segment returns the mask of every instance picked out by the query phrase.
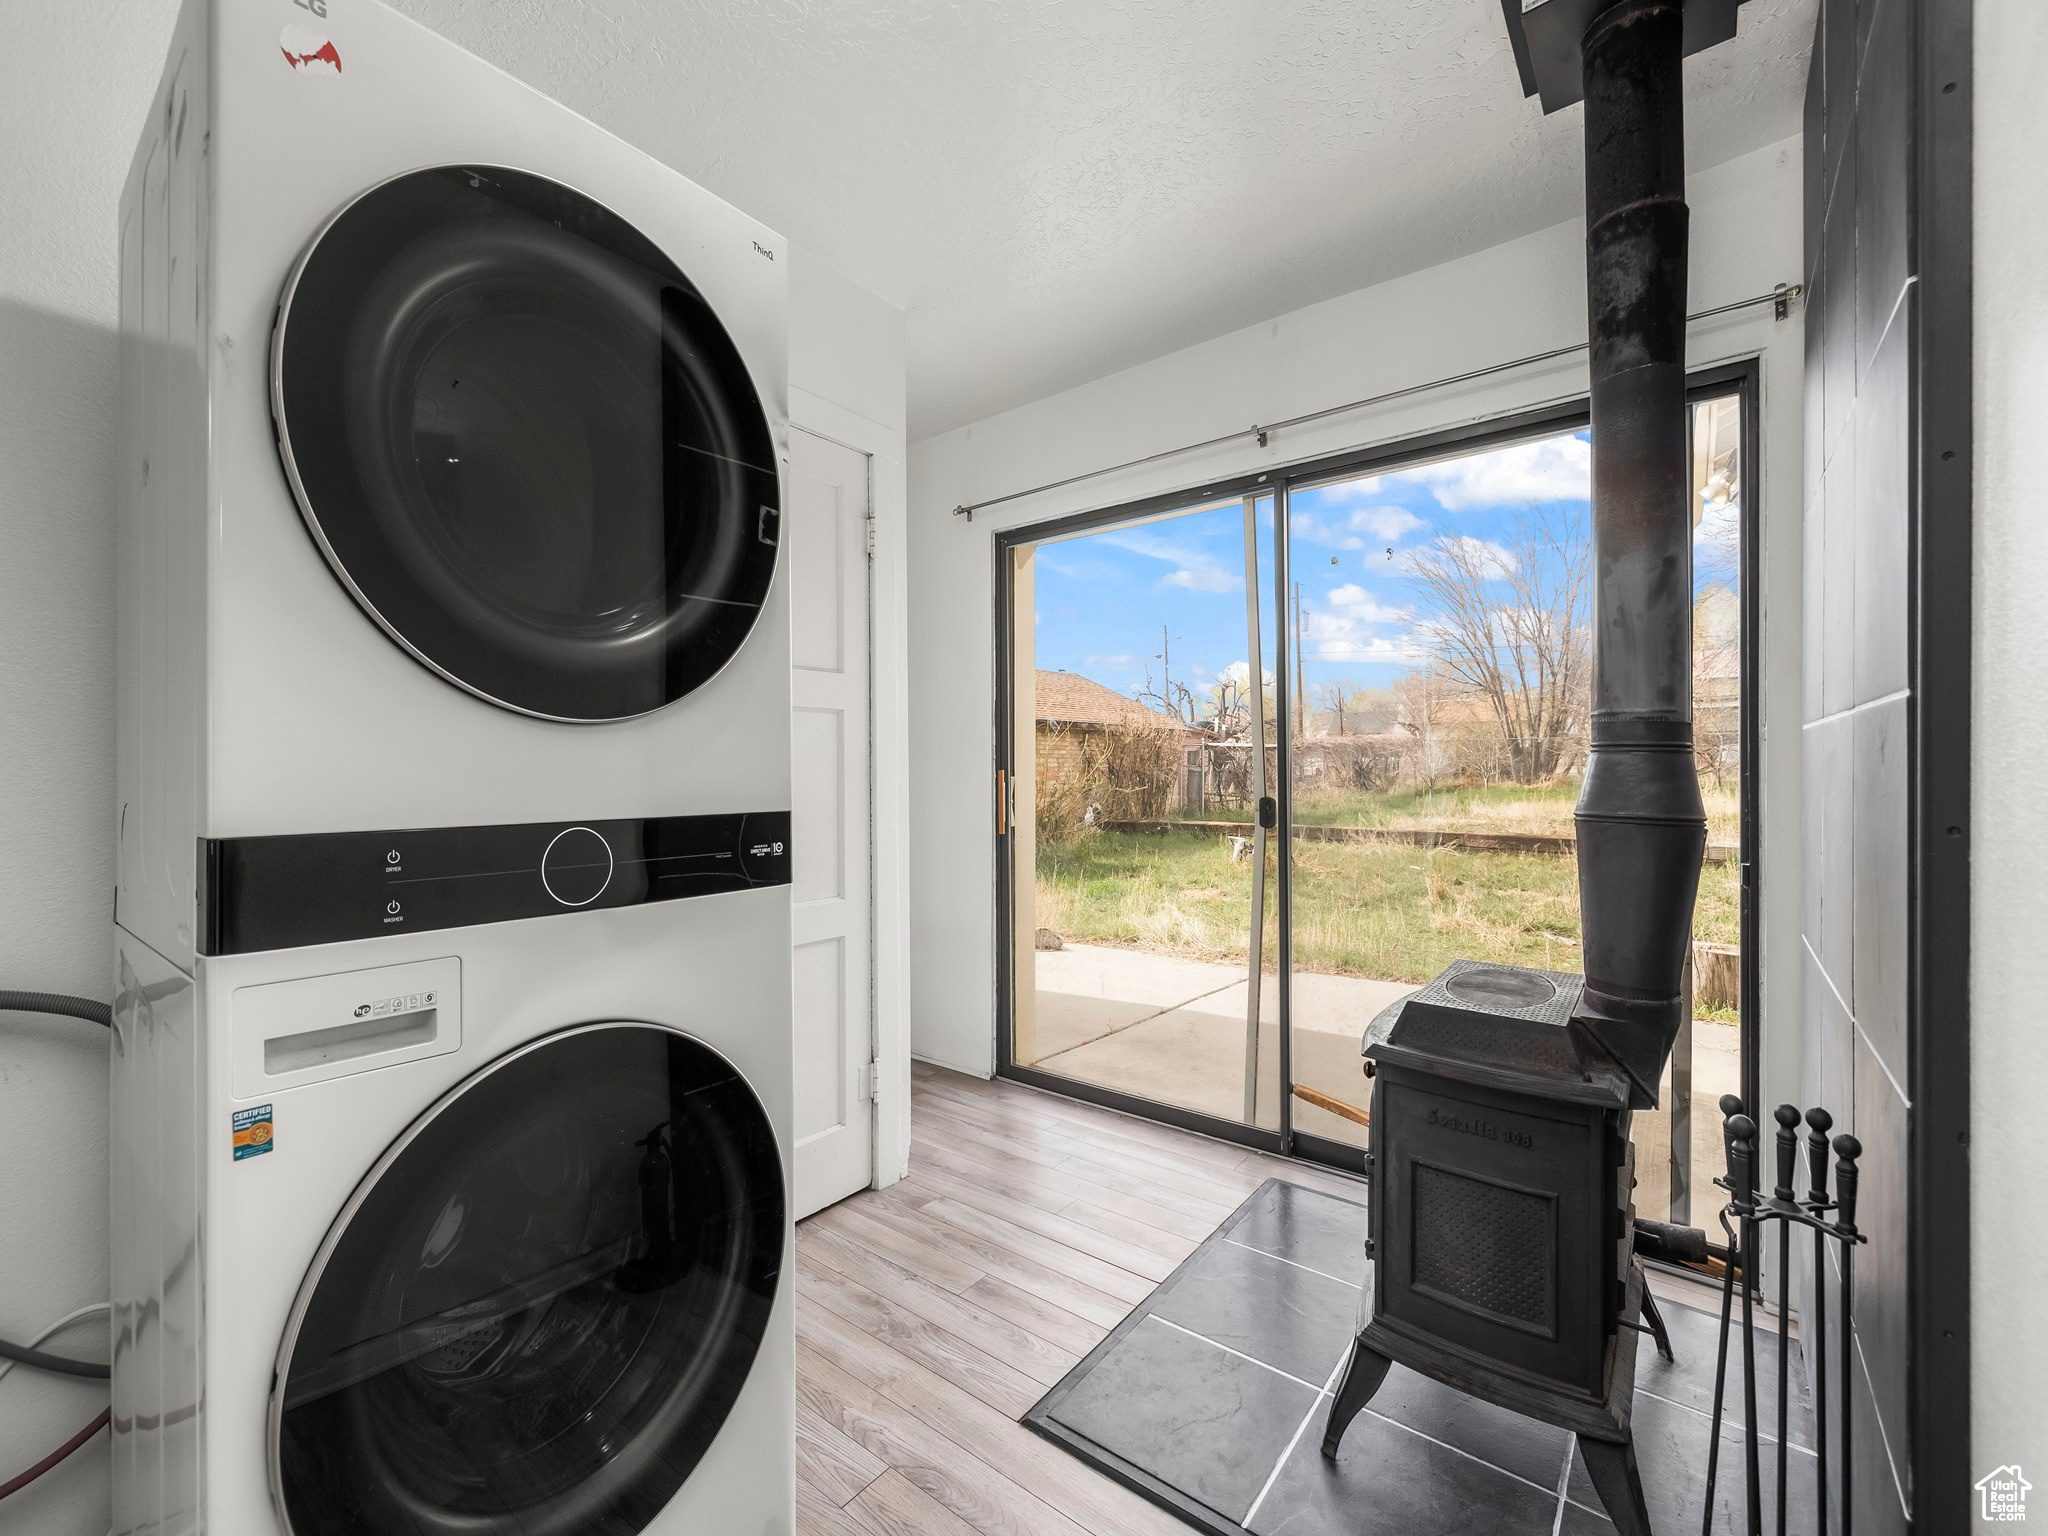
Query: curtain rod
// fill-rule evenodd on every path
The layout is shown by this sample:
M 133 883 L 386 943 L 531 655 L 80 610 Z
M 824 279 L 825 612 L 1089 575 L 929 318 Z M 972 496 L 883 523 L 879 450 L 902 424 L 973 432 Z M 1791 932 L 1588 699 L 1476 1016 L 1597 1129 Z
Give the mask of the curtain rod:
M 952 513 L 971 522 L 974 512 L 1247 438 L 1254 439 L 1259 447 L 1267 446 L 1270 434 L 1434 389 L 1473 381 L 1509 370 L 1555 360 L 1588 350 L 1589 343 L 1584 341 L 1533 354 L 1264 424 L 1253 426 L 999 496 L 957 505 Z M 1803 295 L 1803 283 L 1780 284 L 1773 291 L 1701 311 L 1687 317 L 1688 324 L 1767 304 L 1773 305 L 1776 319 L 1786 319 L 1791 301 Z

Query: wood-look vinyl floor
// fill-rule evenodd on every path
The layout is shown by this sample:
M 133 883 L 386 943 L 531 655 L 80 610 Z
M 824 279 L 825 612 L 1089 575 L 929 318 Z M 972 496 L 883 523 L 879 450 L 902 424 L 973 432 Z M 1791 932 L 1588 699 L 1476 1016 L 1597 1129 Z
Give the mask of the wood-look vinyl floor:
M 1357 1199 L 1359 1184 L 1339 1176 L 1010 1084 L 986 1082 L 919 1064 L 914 1068 L 911 1177 L 887 1190 L 866 1192 L 810 1217 L 797 1227 L 798 1532 L 818 1536 L 1184 1536 L 1186 1527 L 1015 1422 L 1263 1180 L 1276 1176 Z

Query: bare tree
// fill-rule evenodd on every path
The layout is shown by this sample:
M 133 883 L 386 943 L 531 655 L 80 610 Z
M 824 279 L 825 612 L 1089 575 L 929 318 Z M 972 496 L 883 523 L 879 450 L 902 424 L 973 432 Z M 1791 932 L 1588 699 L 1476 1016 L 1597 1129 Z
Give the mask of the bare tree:
M 1696 591 L 1693 607 L 1693 651 L 1696 766 L 1703 779 L 1710 778 L 1717 787 L 1725 788 L 1729 770 L 1739 759 L 1740 721 L 1739 684 L 1741 668 L 1740 600 L 1731 581 L 1709 580 Z
M 1164 681 L 1156 684 L 1148 667 L 1144 687 L 1135 692 L 1136 699 L 1191 729 L 1200 728 L 1202 724 L 1202 699 L 1185 684 L 1168 676 Z
M 1557 772 L 1576 752 L 1584 729 L 1590 676 L 1586 610 L 1590 560 L 1584 515 L 1576 504 L 1566 503 L 1521 515 L 1512 545 L 1491 544 L 1465 535 L 1441 536 L 1407 558 L 1407 572 L 1421 596 L 1417 626 L 1438 665 L 1451 680 L 1485 702 L 1499 733 L 1508 770 L 1519 783 L 1535 782 Z
M 1209 711 L 1215 734 L 1221 739 L 1236 740 L 1248 738 L 1251 722 L 1250 692 L 1246 681 L 1226 676 L 1217 680 L 1210 688 Z
M 1364 689 L 1341 683 L 1325 683 L 1315 689 L 1315 704 L 1317 715 L 1329 718 L 1334 736 L 1343 737 L 1357 730 L 1370 728 L 1363 724 L 1363 717 L 1375 712 L 1383 715 L 1393 707 L 1386 690 Z
M 1432 789 L 1455 768 L 1456 754 L 1445 730 L 1452 702 L 1464 696 L 1466 690 L 1445 675 L 1441 664 L 1432 658 L 1419 668 L 1403 673 L 1393 685 L 1399 724 L 1416 742 L 1412 769 L 1416 778 L 1425 788 Z

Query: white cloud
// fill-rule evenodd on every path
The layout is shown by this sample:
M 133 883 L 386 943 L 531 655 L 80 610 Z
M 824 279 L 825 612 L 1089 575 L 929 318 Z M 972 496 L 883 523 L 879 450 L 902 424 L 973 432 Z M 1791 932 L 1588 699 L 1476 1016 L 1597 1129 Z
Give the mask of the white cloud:
M 1201 592 L 1226 592 L 1242 590 L 1242 566 L 1225 563 L 1181 540 L 1165 537 L 1140 529 L 1129 529 L 1098 535 L 1103 542 L 1131 553 L 1173 565 L 1174 569 L 1160 579 L 1161 585 Z
M 1356 508 L 1340 518 L 1329 511 L 1294 512 L 1290 514 L 1290 533 L 1295 541 L 1320 547 L 1356 551 L 1397 542 L 1406 535 L 1426 526 L 1423 519 L 1399 506 L 1381 505 Z
M 1483 580 L 1498 580 L 1512 574 L 1518 565 L 1515 554 L 1500 543 L 1467 535 L 1446 535 L 1432 542 L 1427 551 L 1428 556 L 1456 547 Z M 1414 571 L 1416 559 L 1425 556 L 1425 551 L 1418 551 L 1407 559 L 1407 570 Z
M 1362 550 L 1367 546 L 1362 538 L 1348 531 L 1343 521 L 1310 512 L 1292 512 L 1289 521 L 1290 536 L 1294 544 L 1351 551 Z
M 1575 435 L 1523 443 L 1401 472 L 1399 479 L 1428 485 L 1442 507 L 1455 510 L 1589 499 L 1590 495 L 1590 444 Z
M 1415 665 L 1429 658 L 1417 635 L 1404 634 L 1397 636 L 1367 636 L 1334 638 L 1317 643 L 1307 654 L 1307 660 L 1317 663 L 1334 662 L 1355 665 L 1382 663 L 1401 665 Z
M 1302 617 L 1303 641 L 1310 655 L 1322 661 L 1410 663 L 1421 660 L 1423 653 L 1411 628 L 1410 614 L 1402 610 L 1386 606 L 1360 585 L 1348 583 L 1332 589 L 1319 600 L 1305 606 Z
M 1390 624 L 1407 623 L 1407 611 L 1383 605 L 1364 588 L 1354 583 L 1347 583 L 1331 590 L 1326 596 L 1327 612 L 1341 615 L 1355 622 L 1373 624 Z
M 1459 541 L 1482 574 L 1490 579 L 1500 579 L 1514 573 L 1518 562 L 1514 553 L 1498 542 L 1461 535 Z
M 1377 474 L 1363 478 L 1317 488 L 1309 493 L 1318 497 L 1324 506 L 1333 508 L 1338 506 L 1363 502 L 1377 494 L 1382 484 L 1382 477 Z
M 1201 564 L 1179 567 L 1161 579 L 1162 585 L 1194 591 L 1219 593 L 1239 590 L 1243 584 L 1240 576 L 1218 565 Z
M 1706 500 L 1703 505 L 1702 516 L 1693 533 L 1695 578 L 1716 577 L 1729 580 L 1737 575 L 1740 563 L 1741 515 L 1739 502 Z
M 1424 521 L 1406 509 L 1394 506 L 1380 506 L 1361 509 L 1351 515 L 1350 524 L 1355 529 L 1374 534 L 1377 538 L 1388 541 L 1397 541 L 1406 534 L 1425 527 Z

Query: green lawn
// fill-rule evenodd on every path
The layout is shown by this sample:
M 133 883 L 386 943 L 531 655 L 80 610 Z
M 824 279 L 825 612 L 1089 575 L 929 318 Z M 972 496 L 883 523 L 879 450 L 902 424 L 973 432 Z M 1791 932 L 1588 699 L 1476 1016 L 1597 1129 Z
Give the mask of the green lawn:
M 1561 970 L 1579 970 L 1576 868 L 1570 856 L 1440 851 L 1408 846 L 1299 841 L 1295 849 L 1294 928 L 1297 966 L 1314 971 L 1413 982 L 1426 981 L 1453 958 L 1468 957 Z M 1231 860 L 1228 837 L 1209 833 L 1145 834 L 1100 831 L 1064 845 L 1040 845 L 1037 870 L 1037 923 L 1067 937 L 1240 963 L 1246 961 L 1250 865 Z M 1733 863 L 1703 868 L 1695 938 L 1730 943 L 1738 939 L 1739 869 Z

